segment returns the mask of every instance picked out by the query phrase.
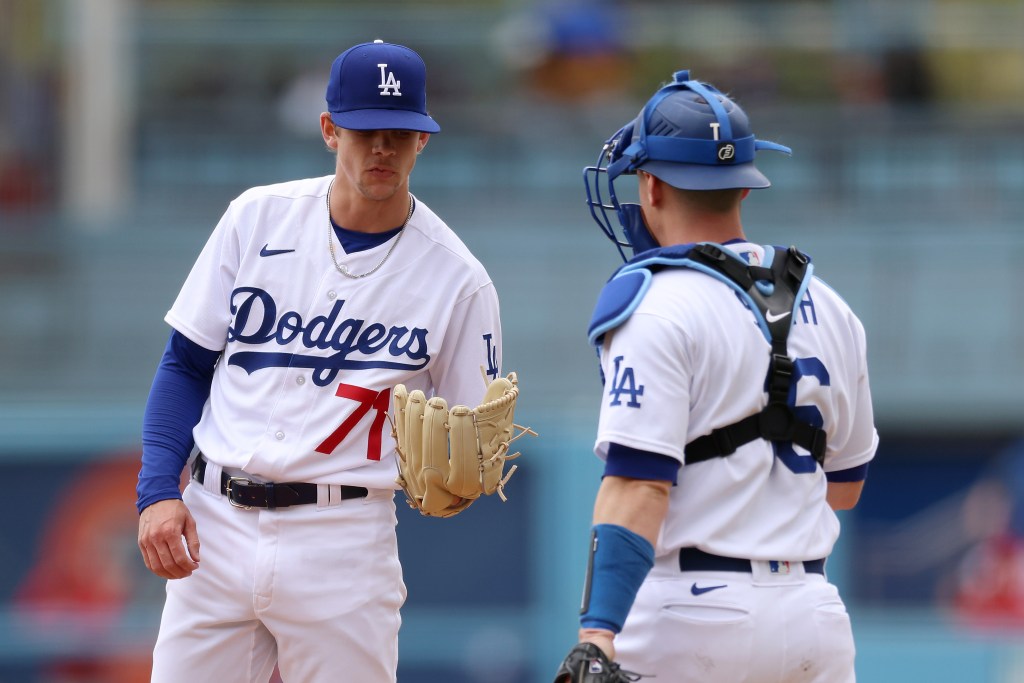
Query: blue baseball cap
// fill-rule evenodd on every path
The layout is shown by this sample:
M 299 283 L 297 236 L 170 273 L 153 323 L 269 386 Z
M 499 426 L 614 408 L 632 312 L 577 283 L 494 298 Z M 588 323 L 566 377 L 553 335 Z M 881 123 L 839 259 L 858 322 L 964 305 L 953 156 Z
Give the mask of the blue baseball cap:
M 731 99 L 709 84 L 690 79 L 688 70 L 675 72 L 673 82 L 659 90 L 648 102 L 635 120 L 624 127 L 617 135 L 617 146 L 612 155 L 614 159 L 608 168 L 610 177 L 643 170 L 680 189 L 709 190 L 770 187 L 770 182 L 754 165 L 757 151 L 768 150 L 791 154 L 791 148 L 769 141 L 754 138 L 746 113 Z
M 426 69 L 423 60 L 415 51 L 403 46 L 376 40 L 351 47 L 336 58 L 332 65 L 326 92 L 327 107 L 333 122 L 340 127 L 353 130 L 399 129 L 430 133 L 440 133 L 440 127 L 426 112 Z

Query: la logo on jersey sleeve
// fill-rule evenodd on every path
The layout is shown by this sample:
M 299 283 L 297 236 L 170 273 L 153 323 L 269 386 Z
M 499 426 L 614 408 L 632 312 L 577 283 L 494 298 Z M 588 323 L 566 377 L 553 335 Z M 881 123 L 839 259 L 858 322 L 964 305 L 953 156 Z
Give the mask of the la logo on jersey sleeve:
M 488 333 L 483 335 L 483 340 L 485 344 L 485 354 L 487 362 L 485 373 L 492 380 L 497 379 L 499 372 L 497 360 L 497 347 L 493 342 L 493 333 Z
M 623 364 L 624 356 L 618 356 L 613 359 L 614 367 L 612 381 L 609 389 L 610 401 L 609 406 L 625 405 L 626 407 L 637 408 L 641 407 L 640 398 L 644 392 L 644 385 L 637 383 L 634 370 L 631 366 Z

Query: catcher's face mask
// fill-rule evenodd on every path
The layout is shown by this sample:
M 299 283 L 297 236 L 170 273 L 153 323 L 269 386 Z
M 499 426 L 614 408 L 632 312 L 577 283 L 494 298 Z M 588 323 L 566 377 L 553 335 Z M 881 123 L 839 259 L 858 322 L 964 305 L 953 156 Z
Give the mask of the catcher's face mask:
M 659 246 L 647 229 L 639 204 L 619 203 L 613 181 L 622 174 L 632 175 L 640 168 L 674 187 L 689 190 L 754 189 L 769 187 L 771 182 L 753 165 L 757 150 L 766 149 L 791 154 L 790 148 L 772 142 L 755 139 L 745 113 L 737 104 L 712 86 L 690 79 L 688 70 L 675 72 L 673 81 L 659 90 L 647 103 L 636 119 L 622 128 L 604 143 L 596 165 L 584 168 L 584 182 L 591 215 L 605 234 L 616 246 L 624 260 L 629 260 L 622 247 L 630 247 L 634 255 Z M 609 214 L 614 211 L 618 230 Z

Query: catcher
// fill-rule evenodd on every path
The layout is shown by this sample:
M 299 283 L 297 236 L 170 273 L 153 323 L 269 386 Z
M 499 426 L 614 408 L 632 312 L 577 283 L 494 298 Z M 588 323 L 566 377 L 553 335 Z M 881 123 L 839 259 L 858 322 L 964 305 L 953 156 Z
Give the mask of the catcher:
M 409 505 L 425 516 L 451 517 L 466 509 L 482 495 L 498 494 L 505 501 L 504 486 L 517 468 L 514 464 L 507 474 L 503 474 L 505 462 L 518 457 L 520 453 L 509 453 L 510 444 L 525 434 L 537 435 L 533 430 L 513 423 L 514 411 L 519 392 L 517 374 L 511 371 L 505 378 L 497 378 L 489 384 L 482 403 L 473 409 L 460 404 L 449 409 L 445 399 L 437 396 L 428 400 L 420 389 L 408 392 L 404 384 L 398 384 L 393 391 L 395 416 L 392 420 L 392 431 L 397 445 L 399 474 L 396 481 L 405 492 Z
M 748 241 L 740 208 L 752 189 L 769 187 L 769 181 L 753 163 L 758 150 L 791 151 L 782 145 L 754 138 L 747 115 L 731 98 L 681 69 L 602 148 L 597 165 L 586 170 L 588 204 L 595 219 L 626 261 L 598 296 L 588 335 L 598 350 L 604 384 L 594 452 L 606 465 L 594 504 L 589 561 L 580 616 L 579 642 L 556 673 L 556 683 L 598 683 L 636 680 L 632 670 L 659 683 L 694 681 L 705 683 L 855 683 L 855 649 L 850 620 L 836 586 L 825 575 L 825 561 L 840 533 L 836 511 L 852 508 L 858 500 L 878 444 L 869 389 L 864 328 L 845 302 L 814 273 L 810 258 L 795 248 L 766 247 Z M 639 203 L 619 204 L 613 182 L 622 175 L 634 175 Z

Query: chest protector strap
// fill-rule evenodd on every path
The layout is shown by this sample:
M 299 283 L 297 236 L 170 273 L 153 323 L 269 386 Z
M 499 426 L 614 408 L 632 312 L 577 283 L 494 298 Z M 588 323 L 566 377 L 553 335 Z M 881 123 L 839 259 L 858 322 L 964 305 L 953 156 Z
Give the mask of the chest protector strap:
M 790 394 L 796 390 L 793 386 L 794 362 L 787 352 L 787 341 L 798 303 L 798 294 L 804 291 L 809 259 L 793 246 L 786 250 L 776 247 L 770 267 L 750 266 L 730 257 L 715 244 L 699 244 L 690 251 L 689 258 L 722 274 L 756 306 L 762 330 L 767 327 L 772 351 L 767 381 L 768 403 L 760 412 L 695 439 L 685 447 L 685 463 L 690 464 L 732 454 L 739 447 L 759 438 L 772 441 L 791 442 L 809 451 L 819 465 L 823 464 L 826 446 L 826 434 L 824 430 L 800 419 L 790 404 Z

